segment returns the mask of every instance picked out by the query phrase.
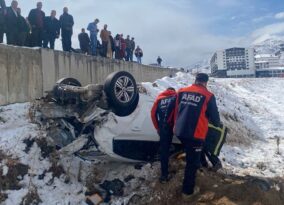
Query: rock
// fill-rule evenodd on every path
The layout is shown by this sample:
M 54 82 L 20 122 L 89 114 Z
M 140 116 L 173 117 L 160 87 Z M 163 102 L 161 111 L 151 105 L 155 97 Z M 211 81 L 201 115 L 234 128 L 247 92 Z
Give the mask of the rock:
M 109 181 L 107 180 L 102 183 L 104 184 L 100 184 L 101 189 L 102 188 L 112 195 L 117 196 L 123 196 L 124 192 L 124 190 L 123 190 L 125 186 L 125 184 L 119 179 L 113 179 L 115 180 Z
M 86 203 L 89 205 L 97 205 L 101 203 L 102 201 L 103 203 L 103 198 L 98 194 L 97 193 L 90 196 L 87 196 L 86 199 Z
M 215 204 L 222 205 L 220 204 L 224 205 L 222 204 L 227 205 L 237 205 L 237 204 L 233 202 L 229 199 L 227 197 L 223 197 L 221 198 L 214 203 L 212 204 Z
M 127 204 L 128 205 L 136 205 L 140 203 L 141 203 L 142 196 L 135 194 L 129 199 L 129 200 Z
M 215 193 L 213 192 L 206 192 L 205 194 L 201 195 L 199 199 L 197 200 L 200 202 L 207 202 L 213 200 L 215 196 Z
M 138 170 L 141 170 L 143 166 L 143 164 L 135 164 L 134 168 Z
M 132 180 L 133 179 L 135 179 L 134 175 L 128 175 L 125 179 L 124 177 L 124 182 L 126 182 L 126 183 Z

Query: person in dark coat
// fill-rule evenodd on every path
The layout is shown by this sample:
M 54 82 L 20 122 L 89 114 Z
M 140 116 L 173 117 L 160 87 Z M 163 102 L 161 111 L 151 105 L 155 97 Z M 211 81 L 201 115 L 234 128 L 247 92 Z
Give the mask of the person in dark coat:
M 30 24 L 32 28 L 31 39 L 32 40 L 31 45 L 33 47 L 42 47 L 43 39 L 44 24 L 45 14 L 42 10 L 42 2 L 37 2 L 37 8 L 31 10 L 28 16 L 28 19 Z
M 137 47 L 135 50 L 135 55 L 137 59 L 137 63 L 141 64 L 142 62 L 143 53 L 142 49 L 138 46 Z
M 130 61 L 133 62 L 133 56 L 135 48 L 135 42 L 133 37 L 132 37 L 130 42 L 131 44 L 130 58 Z
M 78 36 L 79 44 L 80 44 L 80 48 L 82 53 L 87 54 L 90 52 L 90 39 L 88 34 L 86 33 L 84 27 L 83 29 L 82 27 L 81 32 Z
M 174 119 L 174 115 L 176 99 L 176 92 L 174 88 L 170 87 L 165 91 L 159 94 L 155 101 L 151 110 L 151 118 L 154 126 L 157 131 L 160 138 L 160 155 L 161 169 L 161 173 L 160 182 L 165 183 L 170 180 L 170 176 L 168 171 L 168 167 L 170 154 L 170 147 L 172 142 L 173 136 Z
M 19 32 L 18 34 L 17 45 L 22 46 L 26 45 L 26 43 L 27 37 L 30 32 L 30 28 L 28 23 L 26 19 L 22 16 L 21 15 L 21 9 L 19 8 L 17 9 L 18 15 L 18 26 Z
M 55 41 L 60 35 L 60 23 L 58 19 L 56 17 L 56 11 L 54 10 L 52 10 L 50 16 L 45 18 L 44 25 L 44 41 L 43 46 L 44 48 L 48 48 L 48 44 L 50 45 L 49 49 L 54 49 Z
M 191 197 L 199 192 L 199 188 L 195 186 L 195 181 L 197 169 L 200 167 L 200 161 L 202 153 L 204 142 L 205 142 L 208 130 L 208 122 L 210 121 L 213 125 L 218 127 L 220 124 L 220 118 L 214 94 L 207 90 L 207 85 L 209 78 L 208 74 L 202 73 L 198 73 L 196 76 L 195 83 L 188 87 L 182 88 L 178 91 L 175 112 L 175 121 L 174 132 L 177 137 L 182 143 L 185 149 L 186 155 L 186 166 L 184 174 L 183 187 L 183 196 L 184 200 L 190 200 Z
M 68 8 L 64 6 L 63 13 L 60 17 L 61 30 L 62 42 L 63 51 L 71 51 L 72 49 L 72 43 L 71 39 L 73 34 L 73 30 L 74 20 L 72 15 L 68 14 Z
M 6 28 L 7 44 L 12 45 L 17 45 L 18 31 L 19 33 L 18 24 L 18 12 L 17 14 L 18 3 L 17 1 L 13 1 L 12 0 L 11 5 L 8 9 L 7 7 L 7 12 L 5 17 L 6 23 Z
M 161 66 L 162 58 L 159 56 L 158 55 L 157 62 L 159 66 Z
M 131 49 L 131 42 L 130 37 L 128 34 L 127 37 L 125 41 L 126 45 L 126 54 L 125 59 L 126 61 L 130 61 Z
M 0 8 L 1 6 L 0 11 L 0 43 L 3 43 L 3 41 L 5 30 L 5 16 L 7 11 L 6 9 L 6 5 L 4 0 L 0 0 Z

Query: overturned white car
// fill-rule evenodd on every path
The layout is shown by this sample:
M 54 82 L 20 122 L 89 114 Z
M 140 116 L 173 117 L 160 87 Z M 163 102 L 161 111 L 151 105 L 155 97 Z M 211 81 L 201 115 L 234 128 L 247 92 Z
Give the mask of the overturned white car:
M 91 84 L 84 87 L 75 79 L 71 78 L 65 78 L 58 81 L 52 91 L 48 92 L 47 96 L 35 102 L 31 108 L 31 115 L 34 121 L 38 123 L 46 129 L 51 142 L 60 150 L 65 150 L 87 160 L 95 160 L 98 156 L 107 155 L 115 159 L 120 160 L 133 162 L 140 161 L 154 161 L 159 159 L 159 138 L 150 118 L 150 111 L 153 104 L 154 100 L 141 85 L 137 85 L 135 80 L 131 74 L 125 71 L 121 71 L 110 74 L 106 79 L 104 85 Z M 171 149 L 172 154 L 182 150 L 180 141 L 174 138 Z M 221 143 L 225 140 L 224 136 Z

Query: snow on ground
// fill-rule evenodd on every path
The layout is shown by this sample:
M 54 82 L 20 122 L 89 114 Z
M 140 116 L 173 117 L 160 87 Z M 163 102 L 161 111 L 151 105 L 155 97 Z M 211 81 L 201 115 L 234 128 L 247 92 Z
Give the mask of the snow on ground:
M 274 79 L 211 79 L 209 87 L 216 95 L 220 112 L 224 123 L 230 130 L 227 143 L 222 150 L 221 157 L 226 170 L 242 175 L 254 175 L 267 177 L 284 176 L 284 121 L 283 92 L 284 79 Z M 150 181 L 157 176 L 158 164 L 144 166 L 141 170 L 135 169 L 133 164 L 121 163 L 104 160 L 94 163 L 83 161 L 74 156 L 61 156 L 60 162 L 67 173 L 57 177 L 52 177 L 52 172 L 47 172 L 54 163 L 48 158 L 42 157 L 41 151 L 37 143 L 33 143 L 29 151 L 25 153 L 26 145 L 22 140 L 29 139 L 40 139 L 45 138 L 45 133 L 29 121 L 28 113 L 29 103 L 0 106 L 0 150 L 20 162 L 29 166 L 28 174 L 21 180 L 22 189 L 5 191 L 9 198 L 1 204 L 9 205 L 20 204 L 21 200 L 33 187 L 37 188 L 39 197 L 44 202 L 41 204 L 84 204 L 87 179 L 93 174 L 100 182 L 117 178 L 122 180 L 132 174 L 136 178 L 126 184 L 125 192 L 126 198 L 115 198 L 112 204 L 126 204 L 128 198 L 138 190 L 147 190 L 146 186 L 140 186 L 145 179 Z M 142 83 L 147 91 L 148 98 L 140 98 L 153 100 L 158 93 L 170 86 L 180 88 L 191 84 L 194 79 L 190 74 L 178 73 L 175 78 L 166 77 L 158 80 L 154 83 Z M 7 161 L 0 159 L 0 175 L 5 176 L 8 172 Z M 277 147 L 275 135 L 280 137 L 279 154 L 276 154 Z M 45 172 L 43 179 L 38 178 Z M 149 109 L 144 112 L 149 113 Z M 112 126 L 110 121 L 109 128 Z

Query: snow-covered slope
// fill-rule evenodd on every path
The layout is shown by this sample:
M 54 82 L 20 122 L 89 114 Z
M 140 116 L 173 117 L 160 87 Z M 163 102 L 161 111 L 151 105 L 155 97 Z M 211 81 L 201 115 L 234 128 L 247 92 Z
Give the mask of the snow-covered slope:
M 151 186 L 151 182 L 156 181 L 159 168 L 159 164 L 147 165 L 140 170 L 135 169 L 133 164 L 118 163 L 104 159 L 91 163 L 83 161 L 73 155 L 69 156 L 64 155 L 54 156 L 52 148 L 47 145 L 45 139 L 45 133 L 29 121 L 28 103 L 0 107 L 0 179 L 6 181 L 8 177 L 13 178 L 13 184 L 6 184 L 0 191 L 0 204 L 7 205 L 19 204 L 31 196 L 46 205 L 53 204 L 85 204 L 85 193 L 91 189 L 98 190 L 97 185 L 106 180 L 112 180 L 117 178 L 125 182 L 124 197 L 114 197 L 111 204 L 127 204 L 128 199 L 138 191 L 147 190 L 147 186 Z M 284 79 L 274 79 L 211 79 L 209 87 L 216 95 L 220 112 L 224 123 L 230 130 L 227 143 L 222 150 L 221 158 L 227 172 L 243 175 L 254 175 L 266 177 L 273 176 L 284 177 L 284 121 L 283 92 Z M 156 81 L 154 85 L 150 83 L 142 83 L 147 90 L 147 94 L 153 98 L 161 91 L 169 86 L 179 88 L 186 86 L 192 83 L 194 79 L 190 74 L 178 73 L 176 77 L 172 78 L 165 77 Z M 20 174 L 15 171 L 15 166 L 18 162 L 23 168 Z M 276 153 L 277 149 L 276 136 L 280 138 L 279 153 Z M 124 180 L 128 177 L 135 177 L 131 180 Z
M 256 54 L 269 54 L 273 55 L 279 51 L 280 51 L 280 45 L 283 44 L 284 44 L 284 37 L 280 36 L 270 36 L 267 38 L 259 39 L 254 42 L 253 42 L 252 46 L 255 48 Z

